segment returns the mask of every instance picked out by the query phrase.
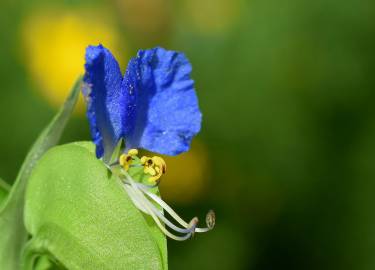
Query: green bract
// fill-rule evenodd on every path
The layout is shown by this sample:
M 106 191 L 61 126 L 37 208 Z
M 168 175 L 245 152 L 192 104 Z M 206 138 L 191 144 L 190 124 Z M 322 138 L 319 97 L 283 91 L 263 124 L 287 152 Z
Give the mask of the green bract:
M 118 177 L 112 174 L 101 160 L 97 159 L 94 153 L 95 146 L 90 143 L 74 143 L 66 145 L 59 146 L 52 149 L 45 154 L 36 167 L 30 179 L 26 195 L 25 220 L 26 228 L 32 237 L 26 249 L 24 256 L 24 269 L 32 269 L 38 263 L 38 259 L 43 258 L 43 265 L 49 265 L 44 255 L 48 255 L 50 261 L 57 261 L 59 265 L 69 269 L 167 269 L 167 253 L 165 237 L 155 225 L 135 207 L 125 191 Z M 133 178 L 144 176 L 137 173 Z
M 23 220 L 24 200 L 24 196 L 26 185 L 32 170 L 39 159 L 48 149 L 57 144 L 68 120 L 74 108 L 80 90 L 81 80 L 78 80 L 65 104 L 52 121 L 39 137 L 28 154 L 23 164 L 16 180 L 8 195 L 5 194 L 6 197 L 2 203 L 0 200 L 0 230 L 1 234 L 0 241 L 0 269 L 5 270 L 20 270 L 20 259 L 22 250 L 27 239 L 27 233 L 25 229 Z

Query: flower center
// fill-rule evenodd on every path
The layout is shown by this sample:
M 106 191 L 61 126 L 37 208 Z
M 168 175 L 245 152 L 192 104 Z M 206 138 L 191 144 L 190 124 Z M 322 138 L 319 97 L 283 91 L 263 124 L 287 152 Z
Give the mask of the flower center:
M 161 157 L 157 156 L 150 157 L 144 156 L 140 159 L 138 157 L 138 149 L 130 149 L 127 153 L 120 155 L 118 162 L 115 163 L 109 166 L 112 172 L 118 176 L 124 185 L 124 188 L 134 204 L 139 210 L 148 215 L 151 216 L 161 231 L 167 236 L 175 240 L 181 241 L 189 239 L 196 233 L 203 233 L 212 230 L 215 225 L 215 214 L 211 209 L 206 216 L 206 228 L 197 228 L 199 220 L 196 216 L 189 222 L 184 221 L 174 210 L 157 195 L 154 189 L 160 182 L 161 176 L 166 173 L 166 163 Z M 135 167 L 143 167 L 143 173 L 152 176 L 147 179 L 153 185 L 148 185 L 134 180 L 129 169 Z M 171 222 L 164 214 L 167 213 L 173 218 Z M 167 228 L 179 234 L 183 234 L 182 237 L 171 232 Z M 175 225 L 174 222 L 178 223 L 179 227 Z

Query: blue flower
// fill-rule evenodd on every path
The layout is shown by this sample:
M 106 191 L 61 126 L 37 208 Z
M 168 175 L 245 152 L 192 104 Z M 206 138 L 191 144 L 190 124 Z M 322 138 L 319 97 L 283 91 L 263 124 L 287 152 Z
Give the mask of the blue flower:
M 109 50 L 100 45 L 98 46 L 89 46 L 86 51 L 86 60 L 83 93 L 86 98 L 88 106 L 87 114 L 98 158 L 103 158 L 111 171 L 119 177 L 126 192 L 138 209 L 152 218 L 163 233 L 173 239 L 181 241 L 188 239 L 196 233 L 202 233 L 212 230 L 215 224 L 215 215 L 213 211 L 209 211 L 206 216 L 206 227 L 198 227 L 198 218 L 194 218 L 189 222 L 184 221 L 179 215 L 156 194 L 150 190 L 159 185 L 160 177 L 167 171 L 165 161 L 160 157 L 156 156 L 139 158 L 137 147 L 161 154 L 174 155 L 187 151 L 190 146 L 192 138 L 200 131 L 202 115 L 199 109 L 193 81 L 190 77 L 191 65 L 184 54 L 159 48 L 139 51 L 136 57 L 132 58 L 123 77 L 117 62 Z M 149 175 L 149 185 L 133 178 L 131 170 L 143 167 L 143 175 Z M 110 162 L 115 148 L 123 138 L 127 147 L 115 162 Z M 164 210 L 173 218 L 171 222 L 164 214 Z
M 89 46 L 86 51 L 86 58 L 83 94 L 86 98 L 88 107 L 87 114 L 93 139 L 97 149 L 97 157 L 108 161 L 119 141 L 124 138 L 127 149 L 140 148 L 161 154 L 170 155 L 175 155 L 189 150 L 192 138 L 200 131 L 202 115 L 199 109 L 198 102 L 194 87 L 194 83 L 190 76 L 192 68 L 184 54 L 173 51 L 169 51 L 159 47 L 147 50 L 140 50 L 136 57 L 132 58 L 123 77 L 117 62 L 109 50 L 101 45 L 97 46 Z

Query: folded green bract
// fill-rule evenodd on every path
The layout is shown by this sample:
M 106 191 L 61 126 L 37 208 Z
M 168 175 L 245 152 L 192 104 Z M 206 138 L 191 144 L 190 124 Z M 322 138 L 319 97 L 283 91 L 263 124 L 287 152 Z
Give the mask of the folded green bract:
M 50 254 L 52 260 L 56 260 L 63 266 L 68 269 L 167 269 L 167 257 L 166 238 L 149 217 L 142 214 L 134 205 L 126 193 L 120 180 L 108 170 L 104 163 L 96 158 L 94 144 L 88 142 L 84 143 L 74 143 L 53 148 L 45 154 L 36 167 L 29 182 L 26 195 L 25 218 L 26 228 L 32 237 L 27 247 L 24 258 L 24 269 L 33 269 L 42 254 Z
M 27 156 L 21 168 L 17 178 L 12 187 L 9 193 L 6 197 L 3 202 L 0 202 L 0 231 L 1 235 L 0 240 L 0 269 L 9 270 L 19 270 L 21 262 L 21 255 L 24 245 L 27 240 L 27 233 L 25 229 L 23 220 L 24 200 L 25 189 L 32 170 L 39 159 L 48 149 L 57 144 L 73 110 L 76 103 L 81 86 L 81 78 L 76 83 L 70 95 L 64 105 L 51 122 L 41 134 L 36 141 Z

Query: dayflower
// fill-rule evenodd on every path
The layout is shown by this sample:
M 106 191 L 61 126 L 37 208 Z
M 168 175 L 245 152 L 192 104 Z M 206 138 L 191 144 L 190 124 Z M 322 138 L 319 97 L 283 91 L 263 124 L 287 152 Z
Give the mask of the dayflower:
M 181 219 L 152 189 L 158 185 L 161 176 L 165 173 L 167 168 L 163 159 L 158 156 L 138 158 L 138 148 L 165 155 L 176 155 L 189 150 L 192 139 L 200 130 L 202 117 L 199 108 L 193 81 L 190 76 L 192 68 L 184 54 L 173 51 L 169 51 L 159 47 L 147 50 L 141 50 L 130 61 L 123 77 L 117 62 L 109 50 L 100 45 L 98 46 L 89 46 L 86 51 L 86 60 L 83 93 L 87 101 L 87 114 L 94 143 L 96 144 L 96 154 L 112 171 L 117 173 L 124 184 L 125 189 L 137 208 L 151 216 L 162 231 L 168 236 L 177 240 L 186 240 L 196 232 L 205 232 L 213 228 L 215 221 L 215 215 L 211 210 L 206 217 L 207 228 L 197 228 L 198 219 L 194 218 L 188 223 Z M 148 180 L 151 184 L 145 184 L 133 179 L 130 169 L 140 167 L 149 176 Z M 181 226 L 176 226 L 164 216 L 165 211 Z M 125 147 L 120 154 L 116 156 L 117 150 L 124 140 Z M 164 225 L 177 232 L 184 236 L 177 236 L 167 230 Z

